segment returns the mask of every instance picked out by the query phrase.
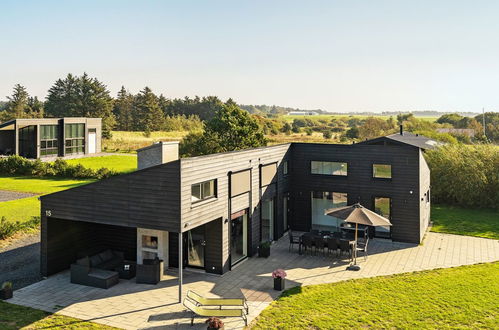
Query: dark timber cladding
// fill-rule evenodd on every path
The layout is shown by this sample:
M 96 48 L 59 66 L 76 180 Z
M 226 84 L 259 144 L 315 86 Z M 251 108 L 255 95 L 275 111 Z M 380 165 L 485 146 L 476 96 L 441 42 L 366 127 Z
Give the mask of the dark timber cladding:
M 291 211 L 293 215 L 290 220 L 294 229 L 307 231 L 311 229 L 311 191 L 320 191 L 348 193 L 348 204 L 359 202 L 370 209 L 374 209 L 374 197 L 391 197 L 392 239 L 400 241 L 419 243 L 423 232 L 420 228 L 419 191 L 420 187 L 419 180 L 420 149 L 410 146 L 357 145 L 343 145 L 309 144 L 295 143 L 292 147 L 292 196 Z M 311 163 L 313 161 L 332 161 L 348 163 L 348 173 L 347 177 L 311 174 Z M 374 179 L 372 167 L 373 163 L 386 164 L 392 164 L 392 179 Z
M 181 225 L 183 232 L 219 218 L 225 219 L 221 223 L 222 244 L 219 245 L 219 264 L 226 268 L 228 264 L 229 254 L 229 223 L 225 221 L 231 214 L 249 207 L 249 241 L 248 254 L 253 256 L 260 241 L 260 217 L 259 204 L 261 195 L 265 189 L 260 189 L 260 166 L 275 163 L 280 166 L 283 159 L 288 157 L 290 144 L 247 150 L 181 159 Z M 244 170 L 250 170 L 251 183 L 250 192 L 235 196 L 232 204 L 229 192 L 229 176 L 233 173 L 239 172 Z M 215 198 L 195 203 L 191 202 L 191 185 L 213 179 L 217 179 L 217 194 Z M 288 179 L 282 175 L 282 171 L 278 170 L 278 177 L 273 179 L 280 192 L 288 189 Z M 282 218 L 282 209 L 276 200 L 277 219 Z M 282 234 L 283 230 L 282 226 L 276 230 L 276 239 Z

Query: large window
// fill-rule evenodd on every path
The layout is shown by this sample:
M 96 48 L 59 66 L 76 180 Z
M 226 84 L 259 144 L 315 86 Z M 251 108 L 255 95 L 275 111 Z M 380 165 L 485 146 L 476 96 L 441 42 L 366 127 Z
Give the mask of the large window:
M 191 200 L 192 202 L 196 202 L 204 200 L 211 198 L 216 197 L 216 179 L 208 181 L 192 185 L 191 188 Z
M 40 150 L 40 156 L 51 156 L 58 155 L 58 125 L 41 125 L 40 128 L 40 141 L 41 145 Z
M 332 175 L 339 176 L 347 176 L 348 172 L 348 167 L 347 163 L 343 162 L 336 162 L 316 161 L 311 161 L 311 173 L 314 174 Z
M 376 178 L 384 178 L 388 179 L 392 178 L 392 170 L 391 165 L 385 164 L 373 164 L 373 177 Z
M 85 152 L 85 133 L 84 124 L 65 124 L 65 155 L 72 154 L 80 154 Z
M 262 200 L 261 205 L 261 232 L 262 236 L 261 238 L 261 242 L 273 241 L 274 237 L 274 199 L 272 198 L 270 199 Z
M 249 170 L 244 170 L 246 171 L 235 172 L 237 173 L 232 173 L 230 177 L 230 197 L 238 196 L 238 195 L 249 192 L 251 189 L 251 171 Z
M 374 200 L 374 211 L 379 214 L 388 219 L 391 219 L 391 198 L 387 197 L 375 197 Z M 378 236 L 385 237 L 389 237 L 390 235 L 390 227 L 388 226 L 379 226 L 375 227 L 375 229 L 377 237 Z
M 277 170 L 277 163 L 273 163 L 266 165 L 262 165 L 260 169 L 260 175 L 261 181 L 260 179 L 261 187 L 262 187 L 266 186 L 272 183 L 273 183 L 275 176 L 276 178 Z
M 321 192 L 313 191 L 312 194 L 312 229 L 332 231 L 339 231 L 339 227 L 342 221 L 342 220 L 324 214 L 324 211 L 331 208 L 339 207 L 347 205 L 347 193 L 337 192 Z

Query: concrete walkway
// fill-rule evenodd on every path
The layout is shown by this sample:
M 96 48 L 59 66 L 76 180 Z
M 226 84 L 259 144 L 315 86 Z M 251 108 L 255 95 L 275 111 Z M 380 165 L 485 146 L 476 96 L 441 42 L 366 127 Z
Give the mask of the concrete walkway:
M 271 255 L 268 259 L 250 258 L 223 276 L 218 276 L 186 271 L 184 279 L 186 291 L 190 289 L 207 296 L 237 297 L 246 296 L 250 305 L 250 322 L 280 294 L 272 289 L 273 283 L 270 272 L 277 268 L 284 268 L 288 274 L 286 282 L 287 288 L 299 285 L 307 285 L 329 283 L 356 278 L 360 278 L 495 261 L 499 260 L 499 241 L 495 240 L 435 233 L 428 233 L 422 245 L 395 243 L 385 240 L 373 240 L 370 244 L 370 255 L 367 261 L 359 259 L 362 269 L 358 272 L 345 271 L 347 263 L 331 257 L 298 255 L 296 248 L 294 252 L 288 252 L 288 238 L 285 237 L 272 246 Z M 126 329 L 206 329 L 205 318 L 197 318 L 194 327 L 190 326 L 189 314 L 178 302 L 177 279 L 173 276 L 168 276 L 158 285 L 145 285 L 137 284 L 132 281 L 121 280 L 119 284 L 107 290 L 88 287 L 69 283 L 69 272 L 63 272 L 47 279 L 16 291 L 13 298 L 9 302 Z M 227 329 L 241 328 L 245 325 L 240 318 L 229 318 L 224 320 Z

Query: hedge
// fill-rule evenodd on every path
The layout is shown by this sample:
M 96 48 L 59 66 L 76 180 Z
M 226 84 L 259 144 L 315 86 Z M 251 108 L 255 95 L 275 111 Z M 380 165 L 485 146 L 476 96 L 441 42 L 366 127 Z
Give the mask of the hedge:
M 58 159 L 52 163 L 48 162 L 43 162 L 39 160 L 29 160 L 20 156 L 15 155 L 0 159 L 0 175 L 24 175 L 44 177 L 50 176 L 70 178 L 81 179 L 104 179 L 119 174 L 118 172 L 110 170 L 106 168 L 101 168 L 97 170 L 90 169 L 85 167 L 80 164 L 74 165 L 68 163 L 64 160 Z
M 432 200 L 438 203 L 442 203 L 467 207 L 478 207 L 499 208 L 499 146 L 482 144 L 483 145 L 472 145 L 457 144 L 453 145 L 448 145 L 432 150 L 426 152 L 425 157 L 431 170 Z
M 11 222 L 7 221 L 5 217 L 0 218 L 0 240 L 5 239 L 13 235 L 18 232 L 25 231 L 31 229 L 38 228 L 40 225 L 40 217 L 32 217 L 30 220 L 22 222 L 16 221 L 18 222 Z

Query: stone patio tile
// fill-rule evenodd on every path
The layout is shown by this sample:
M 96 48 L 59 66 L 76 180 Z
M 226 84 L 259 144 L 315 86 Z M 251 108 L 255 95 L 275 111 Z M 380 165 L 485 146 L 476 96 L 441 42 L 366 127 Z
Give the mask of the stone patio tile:
M 362 271 L 352 272 L 344 270 L 348 264 L 347 258 L 343 256 L 341 260 L 332 256 L 319 256 L 298 255 L 297 251 L 288 252 L 288 241 L 286 237 L 272 245 L 271 258 L 250 258 L 239 265 L 232 271 L 222 276 L 203 274 L 186 270 L 184 275 L 185 293 L 189 288 L 205 296 L 246 297 L 250 311 L 248 318 L 250 322 L 281 293 L 273 290 L 271 272 L 277 268 L 284 268 L 287 272 L 286 289 L 294 286 L 330 283 L 350 279 L 370 277 L 429 269 L 454 266 L 499 260 L 499 241 L 495 240 L 453 235 L 433 233 L 429 232 L 421 245 L 396 243 L 386 240 L 374 239 L 370 243 L 367 261 L 363 257 L 357 258 Z M 157 286 L 137 284 L 133 281 L 121 280 L 119 284 L 107 290 L 73 284 L 69 283 L 69 273 L 66 271 L 34 284 L 16 291 L 13 298 L 8 302 L 91 321 L 125 329 L 205 329 L 204 318 L 196 317 L 194 326 L 190 327 L 190 315 L 181 304 L 177 303 L 178 295 L 175 272 L 171 270 Z M 245 326 L 241 318 L 225 318 L 226 329 L 240 329 Z

